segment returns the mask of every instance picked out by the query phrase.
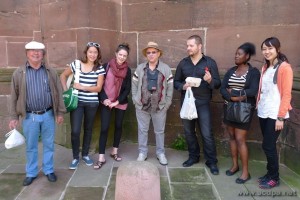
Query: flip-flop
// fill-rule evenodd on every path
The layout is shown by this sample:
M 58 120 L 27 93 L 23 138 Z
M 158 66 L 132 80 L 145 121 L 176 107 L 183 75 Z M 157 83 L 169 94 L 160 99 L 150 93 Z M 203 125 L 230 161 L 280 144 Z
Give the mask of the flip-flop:
M 107 161 L 100 162 L 102 161 L 97 161 L 96 163 L 95 161 L 93 168 L 96 169 L 100 169 L 106 162 Z
M 115 161 L 120 162 L 122 160 L 122 156 L 121 158 L 118 154 L 110 154 L 110 155 Z

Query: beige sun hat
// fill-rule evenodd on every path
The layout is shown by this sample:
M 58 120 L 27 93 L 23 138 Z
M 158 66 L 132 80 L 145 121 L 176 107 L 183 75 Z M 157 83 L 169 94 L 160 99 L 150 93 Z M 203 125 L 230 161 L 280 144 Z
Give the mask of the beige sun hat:
M 147 45 L 142 51 L 143 54 L 146 58 L 146 55 L 147 57 L 146 52 L 148 48 L 153 48 L 157 49 L 160 53 L 160 58 L 162 56 L 163 52 L 159 47 L 157 43 L 150 41 L 150 43 L 149 41 Z
M 43 43 L 35 42 L 37 41 L 32 41 L 30 42 L 25 45 L 25 49 L 27 50 L 34 49 L 43 49 L 41 50 L 45 49 L 45 45 Z

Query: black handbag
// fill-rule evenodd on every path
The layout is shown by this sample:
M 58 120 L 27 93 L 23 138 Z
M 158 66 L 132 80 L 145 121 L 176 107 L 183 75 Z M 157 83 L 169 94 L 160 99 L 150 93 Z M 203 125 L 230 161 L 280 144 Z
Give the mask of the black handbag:
M 246 102 L 240 102 L 242 101 L 234 102 L 228 102 L 226 111 L 225 115 L 226 120 L 238 123 L 245 123 L 249 122 L 251 114 L 252 109 L 252 105 L 251 104 L 247 102 L 247 98 L 246 97 Z M 245 94 L 246 96 L 246 91 Z

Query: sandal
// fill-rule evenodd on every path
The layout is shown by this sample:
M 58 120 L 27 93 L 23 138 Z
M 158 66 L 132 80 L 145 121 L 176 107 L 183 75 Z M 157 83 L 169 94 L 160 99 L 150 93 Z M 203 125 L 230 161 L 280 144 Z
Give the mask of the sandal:
M 122 158 L 117 154 L 111 154 L 110 156 L 116 161 L 118 162 L 122 160 Z
M 93 168 L 96 169 L 100 169 L 106 162 L 107 161 L 100 162 L 102 161 L 98 161 L 94 164 Z

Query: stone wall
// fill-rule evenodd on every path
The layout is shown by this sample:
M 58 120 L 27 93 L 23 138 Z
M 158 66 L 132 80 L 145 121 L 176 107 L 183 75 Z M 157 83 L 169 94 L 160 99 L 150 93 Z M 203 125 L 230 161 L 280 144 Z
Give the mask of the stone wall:
M 257 55 L 253 57 L 251 63 L 259 69 L 262 64 L 263 58 L 260 52 L 260 44 L 267 37 L 276 36 L 281 40 L 283 52 L 287 55 L 295 73 L 293 93 L 293 102 L 294 108 L 278 143 L 281 162 L 287 165 L 300 174 L 300 169 L 296 167 L 300 162 L 294 157 L 299 157 L 300 147 L 300 137 L 297 133 L 300 129 L 300 47 L 298 43 L 300 35 L 299 21 L 300 17 L 300 1 L 296 0 L 267 0 L 263 1 L 259 0 L 212 0 L 208 1 L 204 0 L 92 0 L 86 1 L 76 0 L 1 0 L 0 5 L 0 104 L 5 105 L 9 102 L 9 84 L 12 71 L 18 66 L 24 64 L 25 60 L 24 45 L 33 39 L 45 43 L 47 51 L 46 62 L 60 71 L 69 63 L 76 58 L 81 57 L 83 49 L 88 41 L 100 42 L 104 63 L 113 56 L 116 45 L 124 41 L 129 43 L 131 47 L 129 61 L 133 71 L 137 64 L 144 61 L 141 51 L 150 40 L 158 42 L 164 52 L 162 60 L 171 66 L 174 72 L 179 61 L 186 56 L 186 38 L 193 34 L 199 34 L 203 39 L 203 49 L 204 53 L 216 59 L 221 75 L 234 64 L 234 55 L 237 47 L 244 42 L 253 42 L 257 47 Z M 218 142 L 218 150 L 220 154 L 228 155 L 228 136 L 222 123 L 222 99 L 219 92 L 215 90 L 211 106 L 213 113 L 213 130 Z M 166 145 L 170 145 L 178 135 L 182 134 L 182 125 L 179 116 L 179 93 L 175 91 L 172 105 L 168 113 L 166 129 Z M 251 159 L 264 160 L 264 156 L 260 147 L 262 139 L 257 118 L 255 118 L 250 131 L 248 139 L 250 155 Z M 123 139 L 137 142 L 137 128 L 134 109 L 131 103 L 125 119 Z M 66 114 L 66 123 L 58 128 L 56 142 L 70 147 L 70 125 Z M 7 131 L 8 117 L 7 106 L 2 106 L 0 110 L 0 141 L 4 142 L 4 135 Z M 100 126 L 99 117 L 96 121 L 92 147 L 95 148 L 98 140 Z M 154 144 L 153 128 L 151 127 L 149 143 Z

